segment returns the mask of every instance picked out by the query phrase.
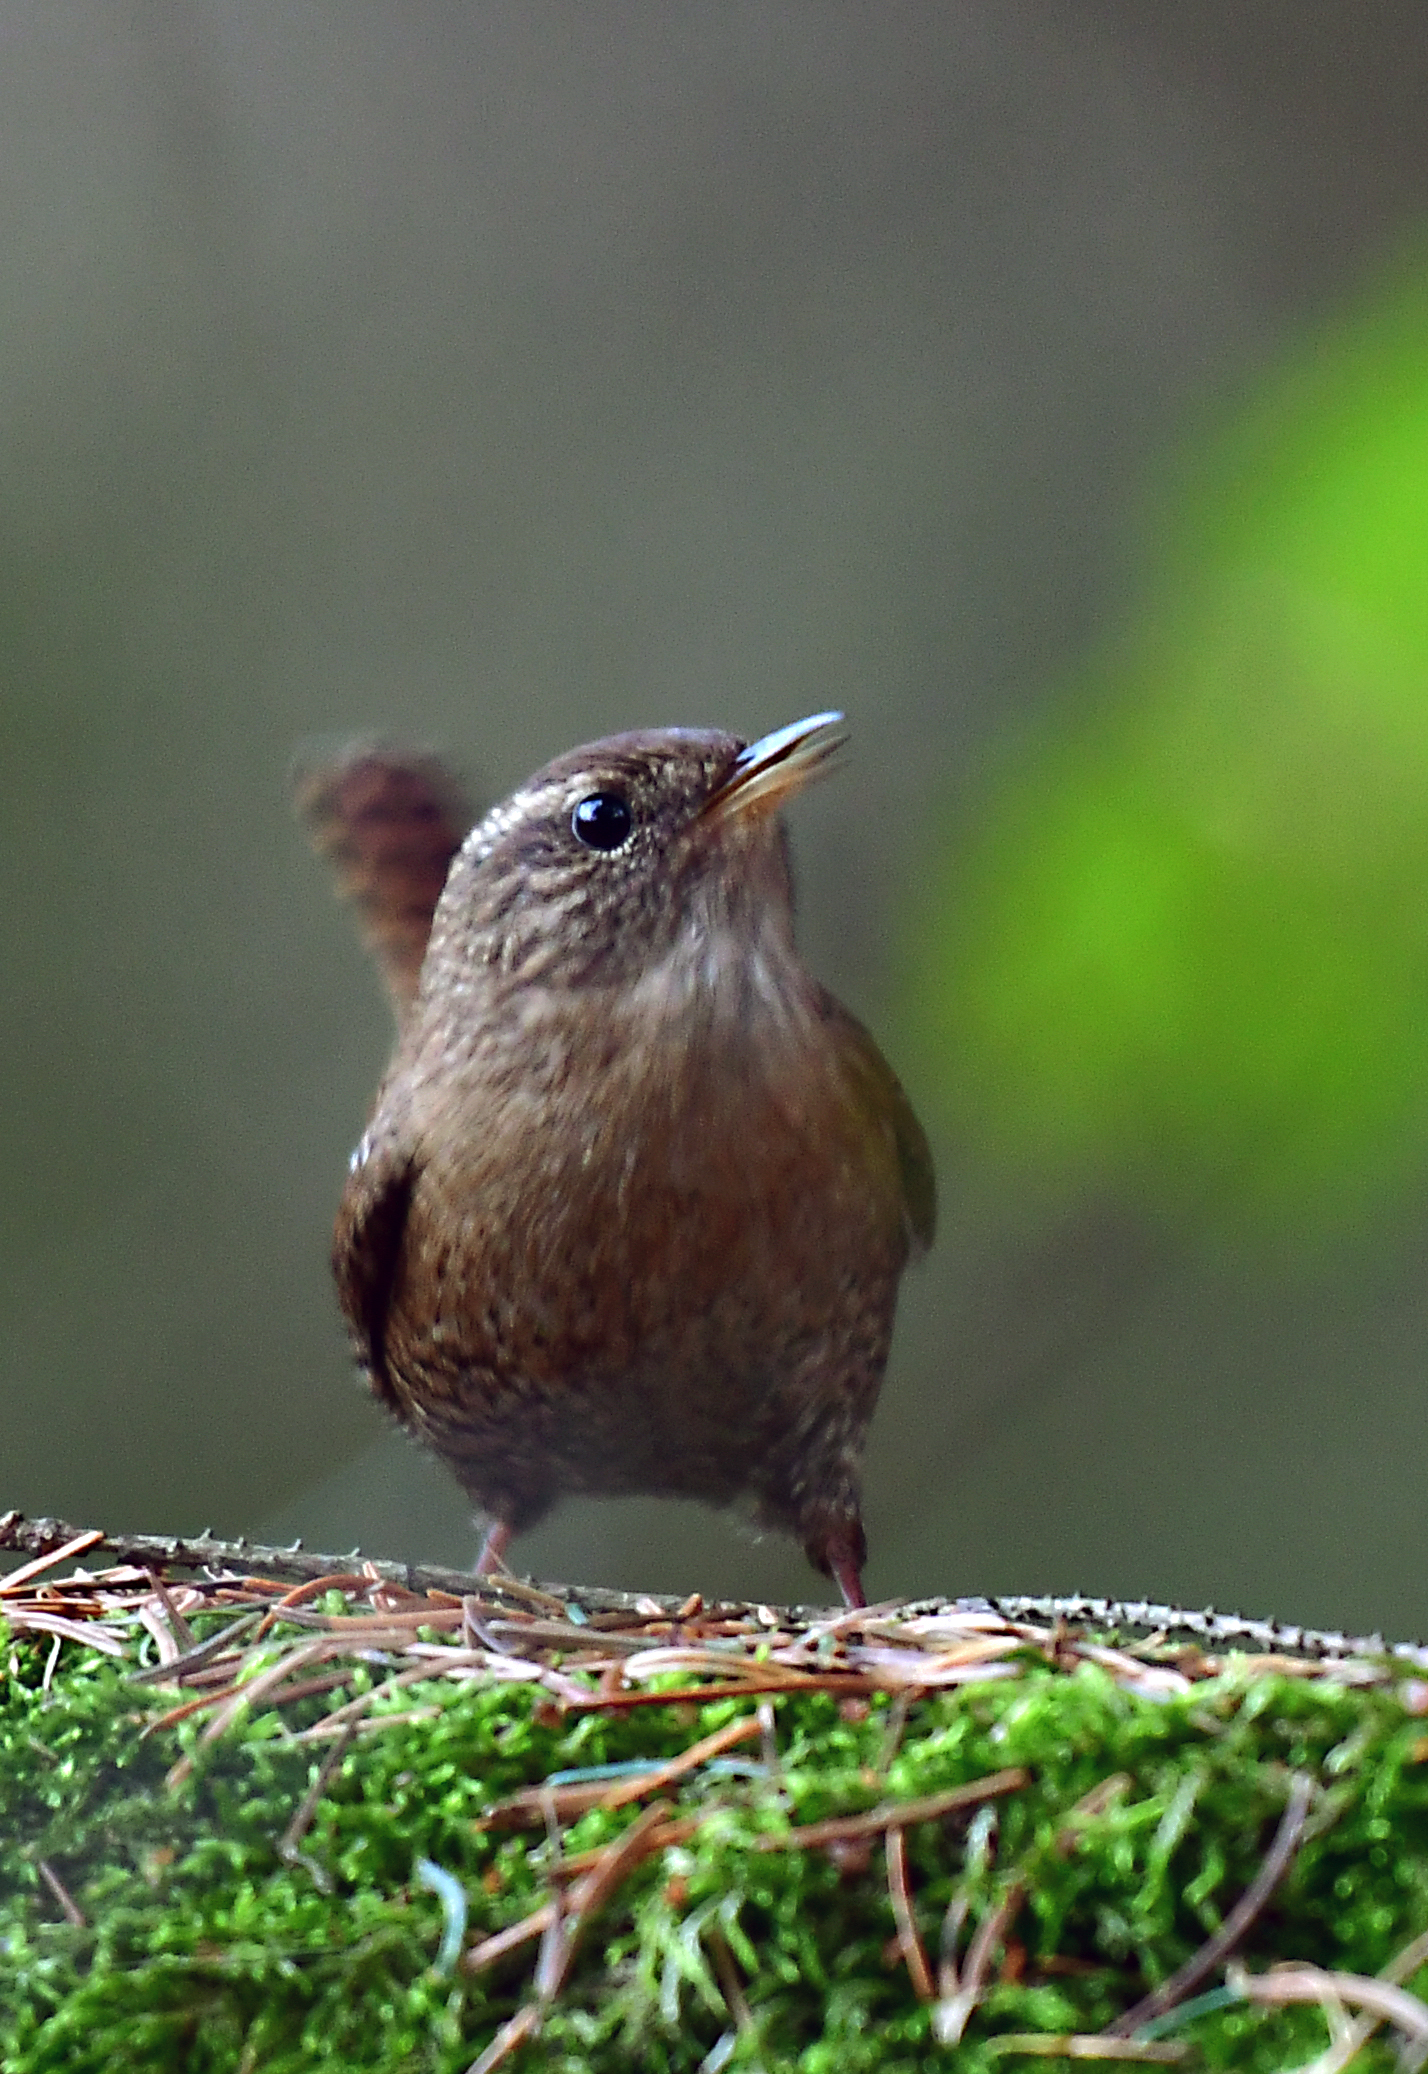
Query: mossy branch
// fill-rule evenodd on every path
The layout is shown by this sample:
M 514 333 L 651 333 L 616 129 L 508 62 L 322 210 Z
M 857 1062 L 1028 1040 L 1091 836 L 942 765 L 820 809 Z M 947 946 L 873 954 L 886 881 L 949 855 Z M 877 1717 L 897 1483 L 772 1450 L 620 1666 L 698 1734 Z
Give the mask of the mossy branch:
M 4 2074 L 97 2074 L 116 2065 L 212 2074 L 545 2068 L 687 2074 L 742 2065 L 809 2074 L 889 2074 L 1051 2056 L 1293 2069 L 1333 2039 L 1337 2065 L 1413 2060 L 1428 2038 L 1428 2006 L 1412 1991 L 1428 1965 L 1428 1700 L 1420 1652 L 1149 1606 L 1118 1608 L 1112 1629 L 1088 1600 L 967 1602 L 812 1612 L 599 1594 L 381 1564 L 172 1537 L 114 1537 L 6 1514 L 0 1544 L 25 1559 L 0 1584 L 10 1639 L 0 1716 L 0 2060 Z
M 0 1514 L 0 1550 L 43 1559 L 68 1548 L 159 1569 L 317 1581 L 360 1571 L 362 1581 L 386 1582 L 416 1593 L 469 1594 L 478 1584 L 472 1572 L 449 1567 L 372 1558 L 356 1547 L 342 1555 L 307 1551 L 300 1542 L 275 1545 L 217 1538 L 207 1529 L 195 1536 L 115 1533 L 9 1510 Z M 932 1597 L 894 1602 L 902 1612 L 924 1613 L 948 1608 L 985 1608 L 1009 1619 L 1068 1623 L 1127 1639 L 1149 1634 L 1186 1638 L 1218 1648 L 1300 1655 L 1317 1660 L 1388 1655 L 1428 1670 L 1428 1644 L 1387 1641 L 1381 1634 L 1361 1635 L 1227 1613 L 1214 1608 L 1188 1609 L 1151 1601 L 1067 1595 L 1015 1594 L 954 1600 Z M 592 1612 L 653 1612 L 675 1616 L 688 1596 L 624 1592 L 604 1587 L 544 1582 L 499 1574 L 480 1579 L 479 1590 L 529 1603 L 533 1596 Z M 754 1601 L 720 1601 L 730 1611 L 754 1612 Z M 789 1607 L 785 1613 L 815 1615 L 817 1607 Z

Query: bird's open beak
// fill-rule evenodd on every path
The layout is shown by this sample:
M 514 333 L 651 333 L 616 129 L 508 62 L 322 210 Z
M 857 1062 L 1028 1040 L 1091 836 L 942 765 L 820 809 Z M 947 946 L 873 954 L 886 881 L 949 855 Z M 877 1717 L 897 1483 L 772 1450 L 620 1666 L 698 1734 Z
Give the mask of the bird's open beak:
M 820 772 L 848 739 L 843 714 L 827 711 L 798 721 L 765 736 L 743 750 L 730 771 L 708 798 L 702 812 L 717 818 L 772 813 Z

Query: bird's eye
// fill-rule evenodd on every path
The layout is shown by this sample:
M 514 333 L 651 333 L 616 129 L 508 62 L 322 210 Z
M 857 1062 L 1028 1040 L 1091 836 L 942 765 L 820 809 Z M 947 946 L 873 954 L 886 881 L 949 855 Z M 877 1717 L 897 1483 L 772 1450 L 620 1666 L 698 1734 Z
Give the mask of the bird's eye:
M 578 840 L 596 851 L 611 852 L 620 848 L 629 837 L 632 826 L 632 814 L 628 802 L 619 792 L 597 792 L 579 801 L 572 814 L 572 829 Z

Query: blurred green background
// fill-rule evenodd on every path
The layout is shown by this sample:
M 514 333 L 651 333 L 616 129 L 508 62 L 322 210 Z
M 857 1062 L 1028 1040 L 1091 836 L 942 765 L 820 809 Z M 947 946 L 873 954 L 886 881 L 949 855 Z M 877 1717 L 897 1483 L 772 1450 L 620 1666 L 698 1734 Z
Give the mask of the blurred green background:
M 381 993 L 287 815 L 284 772 L 297 742 L 375 727 L 447 748 L 487 799 L 575 740 L 641 722 L 718 722 L 751 734 L 829 704 L 849 711 L 854 751 L 796 816 L 805 945 L 816 968 L 876 1029 L 936 1134 L 945 1206 L 939 1247 L 909 1282 L 867 1474 L 874 1593 L 1074 1588 L 1240 1606 L 1320 1623 L 1427 1631 L 1420 1445 L 1428 1361 L 1428 298 L 1428 17 L 1418 0 L 1010 0 L 1008 5 L 594 5 L 84 0 L 1 7 L 0 667 L 3 671 L 8 1178 L 3 1205 L 4 1503 L 119 1527 L 222 1530 L 463 1561 L 475 1547 L 455 1486 L 384 1425 L 352 1382 L 325 1268 L 331 1212 L 389 1041 Z M 642 1586 L 811 1595 L 800 1556 L 688 1508 L 571 1505 L 517 1550 L 536 1572 Z

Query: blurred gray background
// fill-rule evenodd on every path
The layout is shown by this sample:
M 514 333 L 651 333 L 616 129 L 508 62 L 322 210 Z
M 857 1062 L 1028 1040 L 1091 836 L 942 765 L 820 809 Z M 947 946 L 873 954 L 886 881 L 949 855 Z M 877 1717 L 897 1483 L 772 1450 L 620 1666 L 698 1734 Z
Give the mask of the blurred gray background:
M 1428 205 L 1428 14 L 1420 0 L 941 0 L 903 4 L 449 4 L 363 0 L 4 0 L 0 7 L 0 582 L 5 874 L 4 1504 L 117 1527 L 238 1532 L 463 1562 L 476 1545 L 456 1487 L 383 1423 L 352 1379 L 327 1275 L 329 1221 L 390 1036 L 380 990 L 287 813 L 286 765 L 301 740 L 376 728 L 448 749 L 486 800 L 574 741 L 634 723 L 714 722 L 751 734 L 830 704 L 848 710 L 856 742 L 841 774 L 795 813 L 809 960 L 897 1052 L 898 916 L 925 858 L 1128 596 L 1155 459 L 1362 282 Z M 1049 1220 L 1031 1204 L 979 1202 L 943 1146 L 944 1237 L 909 1285 L 867 1474 L 873 1593 L 1070 1588 L 1227 1604 L 1320 1623 L 1427 1630 L 1420 1440 L 1428 1339 L 1423 1208 L 1297 1261 L 1176 1252 L 1112 1203 Z M 565 1510 L 515 1552 L 538 1575 L 807 1598 L 819 1589 L 796 1551 L 677 1506 L 588 1504 Z

